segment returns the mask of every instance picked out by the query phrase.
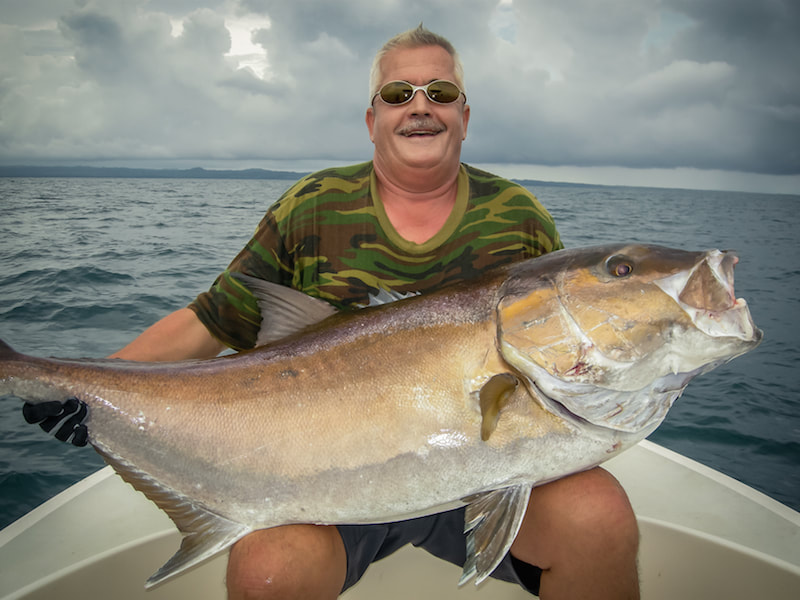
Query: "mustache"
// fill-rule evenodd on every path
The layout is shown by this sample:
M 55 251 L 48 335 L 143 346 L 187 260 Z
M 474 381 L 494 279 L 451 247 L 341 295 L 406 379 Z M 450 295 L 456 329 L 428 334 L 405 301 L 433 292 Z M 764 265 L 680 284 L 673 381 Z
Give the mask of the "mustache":
M 418 132 L 423 131 L 427 132 L 438 133 L 446 130 L 446 127 L 435 119 L 428 117 L 413 117 L 396 130 L 396 133 L 403 135 L 409 135 Z

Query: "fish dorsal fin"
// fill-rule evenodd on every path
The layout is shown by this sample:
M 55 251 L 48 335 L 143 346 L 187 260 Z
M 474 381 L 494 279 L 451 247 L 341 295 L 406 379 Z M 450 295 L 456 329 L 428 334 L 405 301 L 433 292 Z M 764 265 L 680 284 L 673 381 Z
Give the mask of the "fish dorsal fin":
M 184 495 L 161 484 L 151 476 L 115 454 L 102 444 L 93 442 L 96 449 L 124 480 L 152 501 L 169 516 L 184 536 L 178 551 L 155 573 L 145 583 L 145 588 L 152 588 L 185 571 L 215 556 L 252 531 L 249 527 L 225 518 L 208 510 Z
M 476 586 L 487 578 L 498 566 L 509 550 L 518 532 L 525 514 L 531 491 L 530 484 L 523 484 L 484 493 L 465 499 L 468 504 L 465 513 L 465 532 L 467 536 L 467 555 L 459 585 L 463 585 L 474 577 Z
M 338 312 L 336 308 L 327 302 L 313 297 L 292 288 L 252 277 L 239 273 L 231 273 L 233 277 L 249 289 L 256 298 L 262 318 L 262 325 L 257 338 L 256 346 L 260 346 L 300 331 L 311 325 L 315 324 Z
M 497 425 L 500 412 L 507 404 L 510 397 L 517 388 L 519 381 L 512 373 L 502 373 L 492 376 L 481 388 L 479 394 L 482 421 L 481 428 L 481 437 L 483 441 L 487 441 Z

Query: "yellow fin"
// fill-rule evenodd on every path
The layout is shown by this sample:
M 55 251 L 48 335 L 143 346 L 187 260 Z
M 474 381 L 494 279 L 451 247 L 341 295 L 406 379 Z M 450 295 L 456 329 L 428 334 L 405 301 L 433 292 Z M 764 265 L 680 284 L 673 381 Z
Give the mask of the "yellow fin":
M 510 396 L 516 389 L 519 382 L 516 376 L 509 373 L 502 373 L 492 376 L 482 387 L 480 391 L 480 405 L 482 418 L 481 433 L 481 437 L 483 441 L 487 441 L 496 427 L 500 412 L 506 405 Z

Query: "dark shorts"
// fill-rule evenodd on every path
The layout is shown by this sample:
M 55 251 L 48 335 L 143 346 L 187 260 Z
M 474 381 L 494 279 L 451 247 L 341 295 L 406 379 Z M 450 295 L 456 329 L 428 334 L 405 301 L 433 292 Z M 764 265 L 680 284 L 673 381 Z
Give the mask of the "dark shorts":
M 371 563 L 386 557 L 408 543 L 424 549 L 435 556 L 462 567 L 466 559 L 466 547 L 464 529 L 464 508 L 412 520 L 376 525 L 350 525 L 338 526 L 347 554 L 347 574 L 343 591 L 354 585 L 359 581 Z M 538 596 L 541 569 L 518 560 L 508 554 L 490 577 L 518 584 L 528 592 Z

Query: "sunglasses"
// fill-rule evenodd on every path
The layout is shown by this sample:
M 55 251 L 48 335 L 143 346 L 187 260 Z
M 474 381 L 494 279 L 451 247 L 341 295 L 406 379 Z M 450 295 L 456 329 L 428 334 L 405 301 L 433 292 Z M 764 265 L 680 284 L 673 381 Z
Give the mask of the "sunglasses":
M 379 96 L 386 103 L 392 105 L 401 105 L 411 101 L 417 91 L 422 90 L 430 101 L 439 104 L 449 104 L 454 102 L 463 94 L 466 100 L 464 92 L 454 83 L 446 80 L 437 80 L 422 86 L 417 86 L 405 81 L 393 81 L 385 84 L 373 98 Z

